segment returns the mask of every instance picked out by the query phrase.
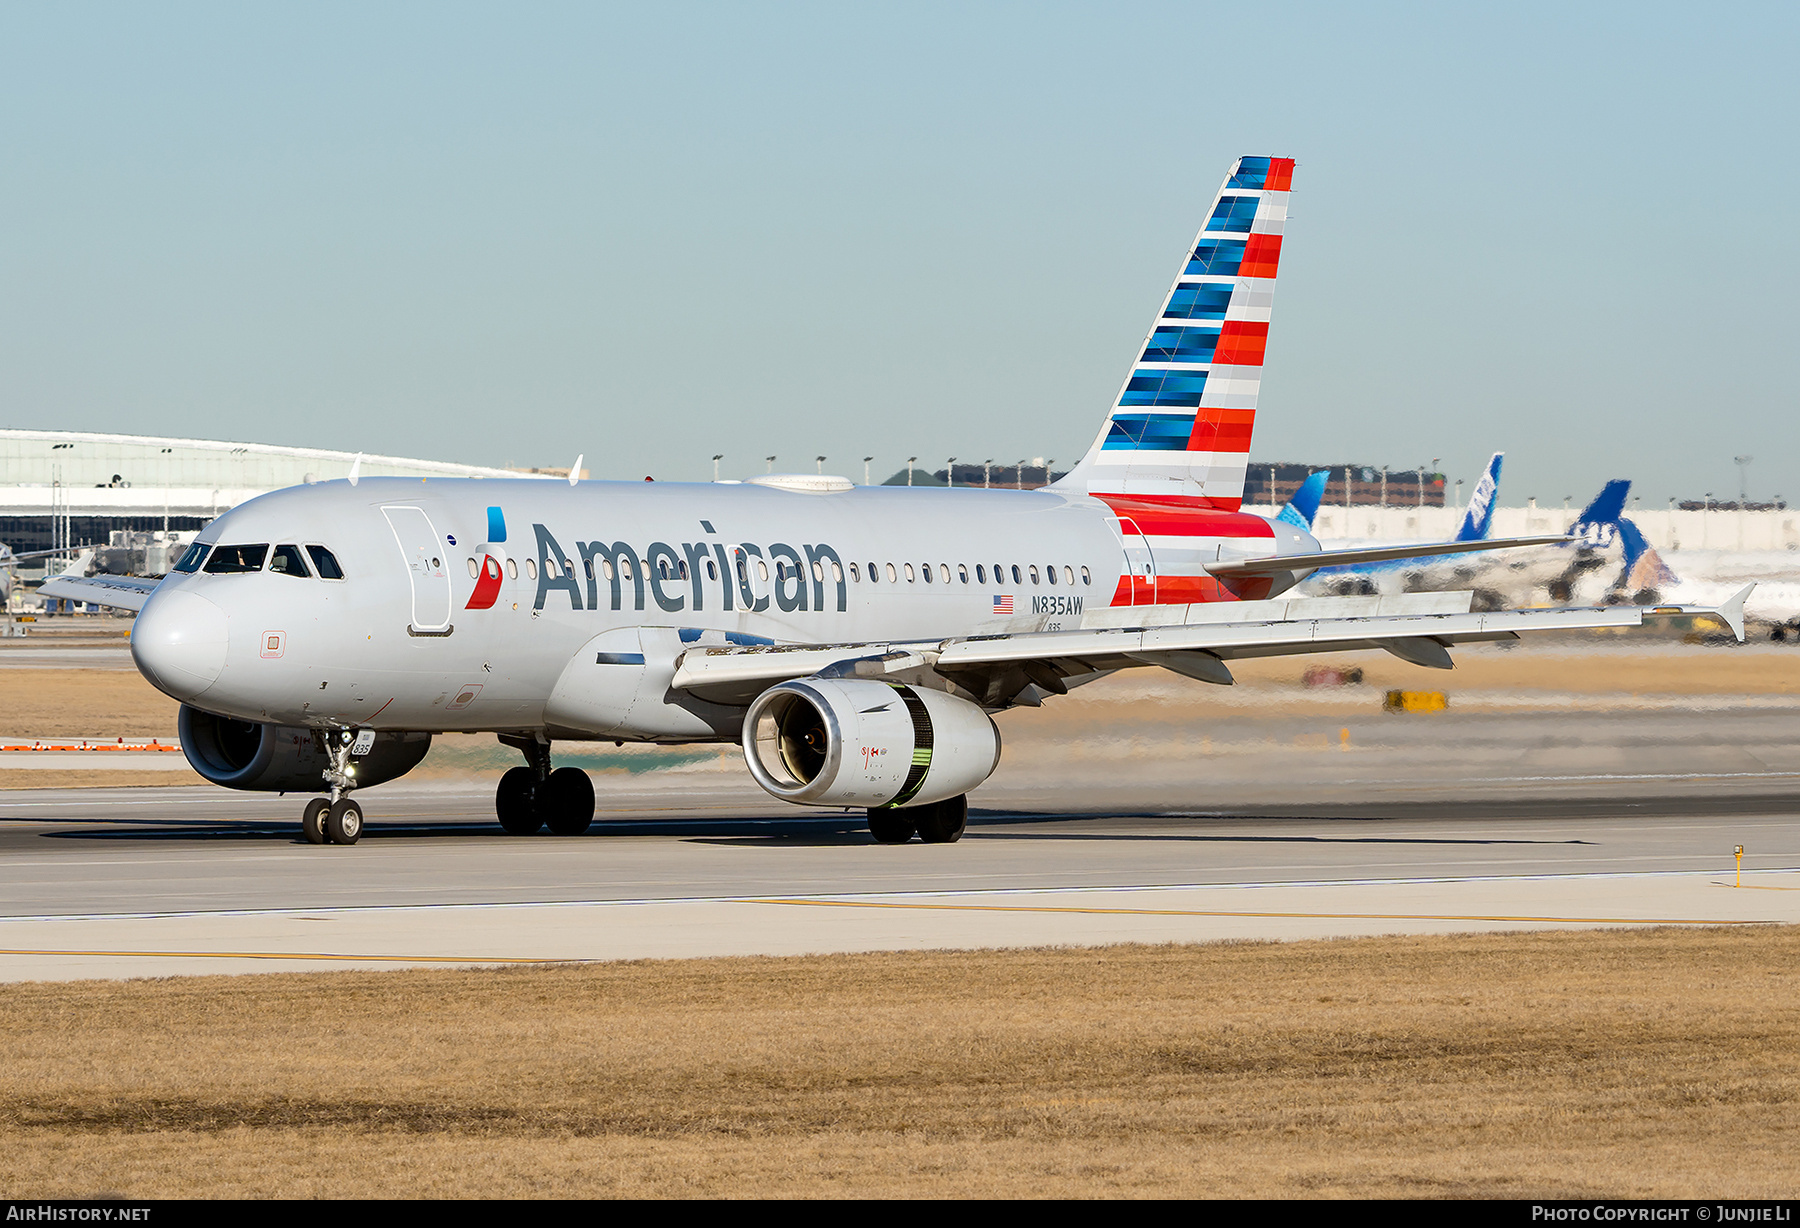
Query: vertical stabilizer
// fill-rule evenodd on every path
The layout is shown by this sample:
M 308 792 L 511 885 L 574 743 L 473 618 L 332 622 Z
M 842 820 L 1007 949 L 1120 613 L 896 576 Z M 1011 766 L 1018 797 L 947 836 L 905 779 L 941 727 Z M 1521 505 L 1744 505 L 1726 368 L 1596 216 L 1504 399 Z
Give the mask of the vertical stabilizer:
M 1241 504 L 1276 276 L 1287 215 L 1294 159 L 1242 157 L 1219 191 L 1103 428 L 1087 455 L 1058 485 L 1073 486 L 1099 496 L 1235 511 Z
M 1498 451 L 1490 459 L 1482 477 L 1477 482 L 1454 540 L 1459 542 L 1486 540 L 1490 534 L 1504 454 Z
M 1283 508 L 1275 519 L 1310 532 L 1329 477 L 1329 471 L 1320 471 L 1310 475 L 1296 491 L 1293 497 Z

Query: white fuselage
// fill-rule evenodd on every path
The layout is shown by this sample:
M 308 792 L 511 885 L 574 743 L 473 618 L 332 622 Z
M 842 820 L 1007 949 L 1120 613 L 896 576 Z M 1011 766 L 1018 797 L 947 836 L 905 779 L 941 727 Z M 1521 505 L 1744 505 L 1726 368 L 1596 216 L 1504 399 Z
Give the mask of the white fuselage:
M 660 693 L 657 672 L 693 643 L 891 643 L 1078 627 L 1085 612 L 1112 604 L 1129 565 L 1114 512 L 1098 499 L 1057 491 L 866 487 L 817 494 L 757 485 L 459 480 L 366 479 L 356 486 L 340 481 L 274 492 L 233 509 L 199 535 L 205 546 L 326 547 L 342 567 L 342 580 L 273 570 L 172 572 L 145 604 L 133 634 L 134 657 L 145 676 L 177 700 L 226 717 L 285 725 L 427 731 L 551 730 L 555 736 L 703 740 L 736 735 L 730 718 Z M 578 653 L 644 657 L 649 671 L 608 719 L 558 719 L 552 693 Z M 1166 565 L 1189 571 L 1192 559 L 1317 550 L 1311 538 L 1288 525 L 1232 515 L 1233 526 L 1254 519 L 1258 535 L 1185 538 Z

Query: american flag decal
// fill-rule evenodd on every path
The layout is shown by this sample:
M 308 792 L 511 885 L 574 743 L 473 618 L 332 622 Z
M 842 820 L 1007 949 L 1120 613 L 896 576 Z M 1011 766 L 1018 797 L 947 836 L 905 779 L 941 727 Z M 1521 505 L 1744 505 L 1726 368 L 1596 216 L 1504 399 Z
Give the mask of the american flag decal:
M 993 598 L 993 613 L 1009 615 L 1014 613 L 1013 597 L 1009 595 L 1000 596 L 996 594 Z

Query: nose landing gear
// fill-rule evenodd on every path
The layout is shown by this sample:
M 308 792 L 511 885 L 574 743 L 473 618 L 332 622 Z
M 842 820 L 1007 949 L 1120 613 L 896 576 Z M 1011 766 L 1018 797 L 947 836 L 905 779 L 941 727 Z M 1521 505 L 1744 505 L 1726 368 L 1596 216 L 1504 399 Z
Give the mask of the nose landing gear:
M 532 835 L 545 826 L 556 836 L 581 836 L 590 826 L 594 811 L 594 788 L 586 772 L 569 766 L 552 770 L 548 743 L 531 736 L 501 735 L 499 741 L 522 752 L 528 765 L 510 769 L 502 777 L 496 790 L 496 814 L 503 829 L 512 835 Z
M 302 815 L 302 832 L 307 842 L 313 844 L 353 845 L 359 840 L 363 826 L 363 815 L 359 805 L 346 795 L 355 785 L 354 772 L 349 762 L 357 742 L 365 740 L 361 734 L 353 735 L 348 729 L 317 733 L 330 762 L 321 774 L 330 788 L 330 798 L 315 798 L 309 801 Z M 361 749 L 365 754 L 368 748 L 365 744 Z

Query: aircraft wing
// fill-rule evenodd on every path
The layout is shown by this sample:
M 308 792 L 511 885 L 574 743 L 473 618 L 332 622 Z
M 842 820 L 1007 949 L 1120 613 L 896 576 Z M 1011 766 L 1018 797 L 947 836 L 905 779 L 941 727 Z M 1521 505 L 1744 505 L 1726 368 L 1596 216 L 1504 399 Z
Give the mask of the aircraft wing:
M 1453 554 L 1538 545 L 1565 544 L 1575 539 L 1563 534 L 1542 536 L 1443 542 L 1318 552 L 1306 554 L 1262 557 L 1208 564 L 1205 569 L 1214 576 L 1237 576 L 1313 570 L 1327 567 L 1348 566 L 1411 558 L 1427 558 Z
M 83 577 L 76 575 L 62 574 L 46 581 L 35 591 L 45 596 L 108 606 L 135 611 L 141 610 L 151 593 L 159 585 L 161 579 L 112 576 Z
M 670 686 L 715 702 L 742 703 L 776 682 L 813 675 L 881 677 L 923 667 L 955 679 L 989 706 L 1038 701 L 1026 689 L 1034 684 L 1042 693 L 1061 694 L 1088 676 L 1137 665 L 1155 665 L 1205 681 L 1229 685 L 1233 680 L 1226 662 L 1233 659 L 1379 648 L 1419 666 L 1452 668 L 1449 646 L 1514 639 L 1526 632 L 1638 626 L 1651 619 L 1710 616 L 1724 623 L 1740 641 L 1744 638 L 1743 605 L 1753 586 L 1747 586 L 1722 606 L 1633 606 L 1468 612 L 1468 594 L 1419 594 L 1428 598 L 1460 597 L 1463 611 L 1359 613 L 1356 599 L 1240 603 L 1248 607 L 1301 606 L 1309 616 L 1237 621 L 1217 619 L 1160 625 L 1102 627 L 980 636 L 926 643 L 849 644 L 796 647 L 705 647 L 683 653 Z M 1345 607 L 1341 617 L 1328 612 L 1333 604 Z

